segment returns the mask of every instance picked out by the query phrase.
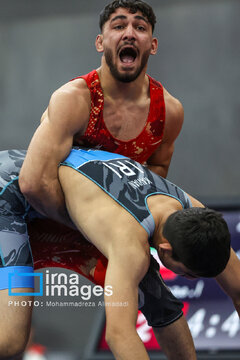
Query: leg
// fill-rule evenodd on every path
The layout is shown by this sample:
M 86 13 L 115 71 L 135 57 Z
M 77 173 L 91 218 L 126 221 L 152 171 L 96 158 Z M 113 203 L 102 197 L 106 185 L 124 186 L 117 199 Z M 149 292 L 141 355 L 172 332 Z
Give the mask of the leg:
M 24 157 L 25 152 L 12 150 L 0 152 L 0 359 L 16 359 L 24 349 L 28 339 L 32 309 L 31 303 L 32 297 L 27 295 L 19 296 L 8 295 L 9 288 L 14 293 L 26 293 L 33 292 L 34 282 L 32 276 L 24 276 L 24 273 L 33 273 L 33 265 L 25 218 L 28 206 L 19 188 L 17 175 Z M 26 306 L 21 306 L 22 301 L 30 301 Z
M 11 359 L 13 356 L 15 360 L 24 350 L 28 340 L 31 322 L 32 306 L 33 297 L 29 296 L 8 296 L 8 289 L 0 291 L 0 359 Z M 33 289 L 25 288 L 20 288 L 12 290 L 15 292 L 28 292 L 33 291 Z M 27 302 L 28 306 L 22 306 L 21 303 L 26 304 L 23 302 Z
M 188 325 L 184 316 L 173 323 L 167 326 L 159 328 L 153 328 L 156 338 L 163 351 L 167 357 L 168 360 L 195 360 L 197 359 L 193 341 Z
M 33 297 L 26 294 L 33 292 L 34 284 L 34 279 L 32 275 L 33 269 L 31 252 L 25 225 L 24 220 L 20 217 L 6 216 L 0 216 L 0 227 L 3 231 L 0 231 L 0 359 L 12 359 L 13 355 L 15 359 L 23 351 L 27 343 L 29 334 L 32 310 L 32 305 Z M 23 293 L 22 296 L 15 293 Z M 25 276 L 26 272 L 29 276 Z M 15 224 L 17 224 L 15 229 Z
M 0 292 L 0 359 L 11 359 L 14 355 L 14 359 L 23 351 L 27 343 L 29 334 L 32 310 L 32 305 L 33 297 L 26 294 L 33 292 L 34 284 L 34 280 L 32 276 L 25 276 L 26 272 L 30 275 L 33 271 L 31 254 L 28 241 L 28 237 L 26 233 L 18 233 L 10 231 L 0 231 Z M 3 227 L 4 220 L 1 216 L 0 223 Z M 8 217 L 4 224 L 10 226 Z M 15 219 L 20 225 L 20 219 Z M 18 295 L 15 293 L 23 293 L 23 295 Z

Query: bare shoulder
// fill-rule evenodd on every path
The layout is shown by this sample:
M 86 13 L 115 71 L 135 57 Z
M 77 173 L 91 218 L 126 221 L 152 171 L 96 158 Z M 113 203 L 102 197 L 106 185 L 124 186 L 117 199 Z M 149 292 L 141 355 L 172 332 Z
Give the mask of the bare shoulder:
M 179 134 L 181 130 L 183 124 L 184 118 L 184 111 L 183 107 L 181 103 L 178 99 L 174 97 L 164 88 L 164 96 L 166 111 L 166 118 L 164 136 L 164 140 L 173 139 L 175 140 Z
M 90 93 L 85 81 L 82 79 L 77 79 L 67 83 L 62 86 L 53 93 L 50 99 L 49 105 L 47 109 L 42 116 L 46 117 L 47 116 L 49 120 L 60 122 L 67 122 L 69 126 L 74 128 L 76 132 L 81 131 L 86 125 L 88 121 L 91 104 L 91 100 Z
M 63 102 L 70 107 L 74 104 L 74 105 L 78 107 L 82 105 L 83 103 L 90 104 L 91 99 L 90 98 L 90 93 L 86 83 L 83 79 L 76 79 L 65 84 L 59 88 L 52 94 L 51 98 L 50 103 L 56 101 Z
M 204 208 L 205 207 L 202 203 L 192 196 L 188 194 L 187 194 L 190 199 L 193 206 L 194 207 L 200 207 Z
M 182 123 L 183 122 L 184 112 L 183 106 L 179 100 L 173 96 L 164 88 L 164 96 L 166 111 L 166 118 L 170 119 L 172 121 L 177 121 Z

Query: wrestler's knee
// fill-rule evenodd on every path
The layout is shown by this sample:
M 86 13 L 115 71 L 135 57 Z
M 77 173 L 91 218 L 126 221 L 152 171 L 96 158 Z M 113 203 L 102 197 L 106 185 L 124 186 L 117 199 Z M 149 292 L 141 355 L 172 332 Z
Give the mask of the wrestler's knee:
M 28 341 L 30 331 L 32 310 L 32 302 L 33 298 L 30 296 L 15 296 L 15 302 L 16 306 L 11 306 L 12 297 L 9 296 L 7 290 L 1 290 L 0 295 L 0 359 L 4 360 L 11 359 L 15 359 L 24 351 Z M 31 304 L 28 306 L 21 306 L 21 302 Z M 27 290 L 25 289 L 17 289 L 22 292 Z
M 12 332 L 10 333 L 8 332 L 2 335 L 2 328 L 0 331 L 1 332 L 0 341 L 0 359 L 3 360 L 8 360 L 17 359 L 24 351 L 26 347 L 28 340 L 28 333 L 22 332 L 24 333 L 16 333 Z

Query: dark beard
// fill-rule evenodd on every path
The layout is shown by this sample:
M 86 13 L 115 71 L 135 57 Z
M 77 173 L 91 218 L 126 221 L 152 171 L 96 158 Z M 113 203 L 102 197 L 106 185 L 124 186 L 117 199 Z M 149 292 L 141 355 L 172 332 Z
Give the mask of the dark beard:
M 104 54 L 106 62 L 108 66 L 113 77 L 117 80 L 124 83 L 128 83 L 133 81 L 138 78 L 138 77 L 146 65 L 149 57 L 149 51 L 145 51 L 143 54 L 141 63 L 139 67 L 140 68 L 137 68 L 135 72 L 130 74 L 126 72 L 125 74 L 121 74 L 118 70 L 116 65 L 113 62 L 113 55 L 112 50 L 108 48 L 109 49 L 105 49 L 105 53 Z

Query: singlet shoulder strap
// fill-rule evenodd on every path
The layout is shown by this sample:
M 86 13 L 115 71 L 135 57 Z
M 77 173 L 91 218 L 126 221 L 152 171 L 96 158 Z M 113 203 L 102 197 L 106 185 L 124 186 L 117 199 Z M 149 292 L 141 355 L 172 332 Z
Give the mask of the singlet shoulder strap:
M 100 81 L 96 70 L 93 70 L 87 74 L 83 75 L 81 75 L 70 80 L 71 81 L 78 79 L 82 79 L 81 78 L 85 80 L 89 89 L 95 87 L 98 83 L 100 86 Z
M 164 128 L 166 112 L 164 96 L 164 89 L 161 83 L 154 79 L 148 75 L 150 83 L 151 102 L 152 116 L 152 120 L 155 119 L 160 119 L 163 123 L 163 128 Z
M 75 78 L 70 81 L 81 78 L 85 80 L 90 92 L 91 98 L 91 109 L 90 113 L 88 126 L 84 136 L 91 136 L 91 135 L 95 130 L 97 122 L 102 120 L 102 116 L 104 101 L 104 97 L 100 82 L 100 80 L 98 74 L 96 70 L 94 70 L 89 73 Z

